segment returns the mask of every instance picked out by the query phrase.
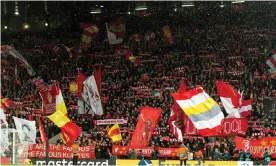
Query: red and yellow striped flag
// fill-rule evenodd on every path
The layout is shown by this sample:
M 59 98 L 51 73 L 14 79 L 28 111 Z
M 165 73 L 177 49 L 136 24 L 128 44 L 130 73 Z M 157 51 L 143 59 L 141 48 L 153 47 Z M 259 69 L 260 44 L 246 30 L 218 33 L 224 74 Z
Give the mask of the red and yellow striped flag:
M 112 140 L 112 142 L 116 142 L 121 140 L 122 138 L 120 131 L 120 129 L 118 123 L 117 123 L 113 125 L 110 129 L 108 133 L 108 138 L 109 136 Z
M 77 138 L 80 134 L 82 130 L 74 123 L 63 113 L 60 111 L 56 111 L 55 113 L 47 117 L 51 120 L 51 121 L 61 129 L 62 133 L 66 134 L 67 137 L 68 135 L 69 140 L 67 140 L 67 146 L 71 146 L 72 144 Z

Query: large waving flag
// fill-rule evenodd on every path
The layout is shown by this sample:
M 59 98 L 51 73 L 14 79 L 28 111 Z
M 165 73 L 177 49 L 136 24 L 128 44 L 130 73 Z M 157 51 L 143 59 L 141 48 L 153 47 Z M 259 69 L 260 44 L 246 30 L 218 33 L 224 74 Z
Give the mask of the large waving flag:
M 77 139 L 80 134 L 82 130 L 81 128 L 80 128 L 68 118 L 65 114 L 60 111 L 56 111 L 55 113 L 47 117 L 51 120 L 51 121 L 61 129 L 62 133 L 63 133 L 67 136 L 69 140 L 67 140 L 67 146 L 71 146 L 73 142 Z
M 120 131 L 120 129 L 118 123 L 115 123 L 110 129 L 108 132 L 108 137 L 112 139 L 112 142 L 116 142 L 121 140 L 122 138 Z
M 16 128 L 16 129 L 18 132 L 18 134 L 20 141 L 21 144 L 36 144 L 36 126 L 35 121 L 31 121 L 15 117 L 13 117 Z
M 184 93 L 174 93 L 173 96 L 174 98 L 181 108 L 190 119 L 198 130 L 199 134 L 203 136 L 208 136 L 215 135 L 217 132 L 221 127 L 221 123 L 224 118 L 224 116 L 218 104 L 200 87 L 199 88 L 193 89 L 188 91 Z
M 67 146 L 71 146 L 72 144 L 77 138 L 80 134 L 81 132 L 81 128 L 78 127 L 75 123 L 71 122 L 69 118 L 68 117 L 67 109 L 63 98 L 62 93 L 59 87 L 58 88 L 59 91 L 57 96 L 56 97 L 56 112 L 48 117 L 51 121 L 55 123 L 61 130 L 61 137 L 62 137 L 65 144 L 67 144 Z
M 216 85 L 218 93 L 220 97 L 222 103 L 226 111 L 229 115 L 228 117 L 233 117 L 240 118 L 239 110 L 241 105 L 241 97 L 240 93 L 239 93 L 232 87 L 228 84 L 224 82 L 220 81 L 216 81 Z
M 98 70 L 95 74 L 87 78 L 83 83 L 84 84 L 83 91 L 83 98 L 86 103 L 89 104 L 92 109 L 96 115 L 103 115 L 103 109 L 102 105 L 99 91 L 100 83 L 97 84 L 96 77 L 100 77 L 100 70 Z
M 150 139 L 157 123 L 162 112 L 160 109 L 149 107 L 141 107 L 140 109 L 140 113 L 136 127 L 133 133 L 130 145 L 133 146 L 147 146 Z
M 3 46 L 1 46 L 1 52 L 10 54 L 11 55 L 15 58 L 20 60 L 24 65 L 27 69 L 28 74 L 32 76 L 34 76 L 36 74 L 32 67 L 23 56 L 12 47 L 7 45 Z

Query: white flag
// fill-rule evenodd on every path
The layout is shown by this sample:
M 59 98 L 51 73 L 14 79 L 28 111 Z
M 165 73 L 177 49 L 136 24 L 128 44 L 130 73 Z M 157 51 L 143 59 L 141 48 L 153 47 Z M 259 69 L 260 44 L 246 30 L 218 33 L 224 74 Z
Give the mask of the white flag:
M 4 129 L 8 129 L 8 124 L 6 120 L 6 115 L 5 115 L 3 110 L 4 109 L 0 108 L 0 154 L 4 154 L 4 153 L 8 148 L 9 144 L 8 135 L 8 131 L 6 130 L 1 130 Z
M 7 46 L 7 50 L 8 48 L 7 53 L 8 53 L 14 57 L 18 59 L 23 63 L 26 68 L 29 75 L 34 76 L 36 74 L 32 67 L 24 57 L 12 47 L 11 46 Z
M 103 110 L 101 101 L 97 86 L 94 75 L 93 75 L 89 77 L 83 82 L 84 86 L 83 89 L 84 87 L 83 97 L 84 101 L 90 105 L 92 109 L 95 113 L 97 115 L 101 115 L 103 114 Z
M 78 100 L 78 114 L 92 114 L 93 116 L 94 113 L 92 109 L 90 107 L 89 100 L 88 98 L 87 102 L 85 102 L 82 100 Z M 85 87 L 84 89 L 86 89 Z
M 35 121 L 31 121 L 15 117 L 13 117 L 15 123 L 16 129 L 18 133 L 21 144 L 36 144 L 36 126 Z
M 123 39 L 117 36 L 115 35 L 117 34 L 115 34 L 109 30 L 108 25 L 109 24 L 106 24 L 107 34 L 107 35 L 109 42 L 110 45 L 119 44 L 123 42 Z

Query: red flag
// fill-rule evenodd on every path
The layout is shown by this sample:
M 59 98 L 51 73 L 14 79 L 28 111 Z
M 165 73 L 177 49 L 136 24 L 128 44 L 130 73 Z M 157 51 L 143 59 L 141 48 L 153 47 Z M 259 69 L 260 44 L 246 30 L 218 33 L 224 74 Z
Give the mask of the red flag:
M 83 83 L 88 77 L 86 76 L 78 70 L 78 91 L 77 95 L 78 97 L 82 97 L 82 93 L 83 87 L 84 86 Z
M 179 88 L 178 93 L 183 93 L 187 91 L 187 90 L 184 80 L 182 80 L 182 81 Z
M 162 112 L 161 109 L 154 108 L 150 107 L 141 107 L 140 109 L 140 113 L 136 127 L 133 133 L 132 138 L 130 145 L 133 146 L 147 146 L 150 139 L 157 123 Z
M 33 120 L 33 116 L 29 114 L 28 116 L 28 120 L 32 121 Z
M 47 140 L 46 135 L 46 134 L 44 130 L 44 128 L 41 121 L 40 117 L 38 117 L 38 121 L 39 129 L 41 137 L 42 142 L 45 146 L 46 142 L 46 138 Z
M 241 96 L 233 87 L 226 83 L 221 81 L 216 81 L 216 85 L 218 93 L 220 97 L 222 103 L 226 111 L 229 115 L 233 117 L 240 118 L 239 109 L 241 105 Z

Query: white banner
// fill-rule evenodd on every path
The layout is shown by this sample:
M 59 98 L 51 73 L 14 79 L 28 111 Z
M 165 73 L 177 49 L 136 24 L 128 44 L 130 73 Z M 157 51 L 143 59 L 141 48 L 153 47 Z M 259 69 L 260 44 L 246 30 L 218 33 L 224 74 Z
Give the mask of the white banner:
M 18 133 L 21 145 L 22 144 L 36 144 L 36 135 L 37 131 L 36 130 L 36 126 L 35 121 L 31 121 L 19 118 L 13 116 L 14 121 L 15 123 L 16 129 Z
M 2 108 L 0 108 L 0 153 L 3 154 L 4 154 L 4 153 L 8 148 L 9 144 L 8 135 L 8 130 L 5 129 L 8 129 L 8 124 L 6 120 L 6 114 L 5 116 L 4 112 Z
M 90 105 L 93 111 L 96 115 L 101 115 L 103 114 L 103 110 L 101 101 L 97 86 L 94 75 L 93 75 L 89 77 L 83 82 L 84 86 L 83 88 L 84 90 L 83 94 L 83 98 L 86 103 Z
M 125 124 L 129 121 L 126 119 L 106 119 L 102 120 L 95 120 L 94 123 L 96 125 L 106 125 L 118 123 L 119 124 Z
M 87 103 L 82 100 L 78 100 L 78 114 L 92 114 L 93 116 L 94 112 L 93 111 Z M 84 90 L 84 94 L 85 92 L 87 90 Z M 85 87 L 84 89 L 86 89 Z M 88 101 L 89 103 L 89 100 Z

